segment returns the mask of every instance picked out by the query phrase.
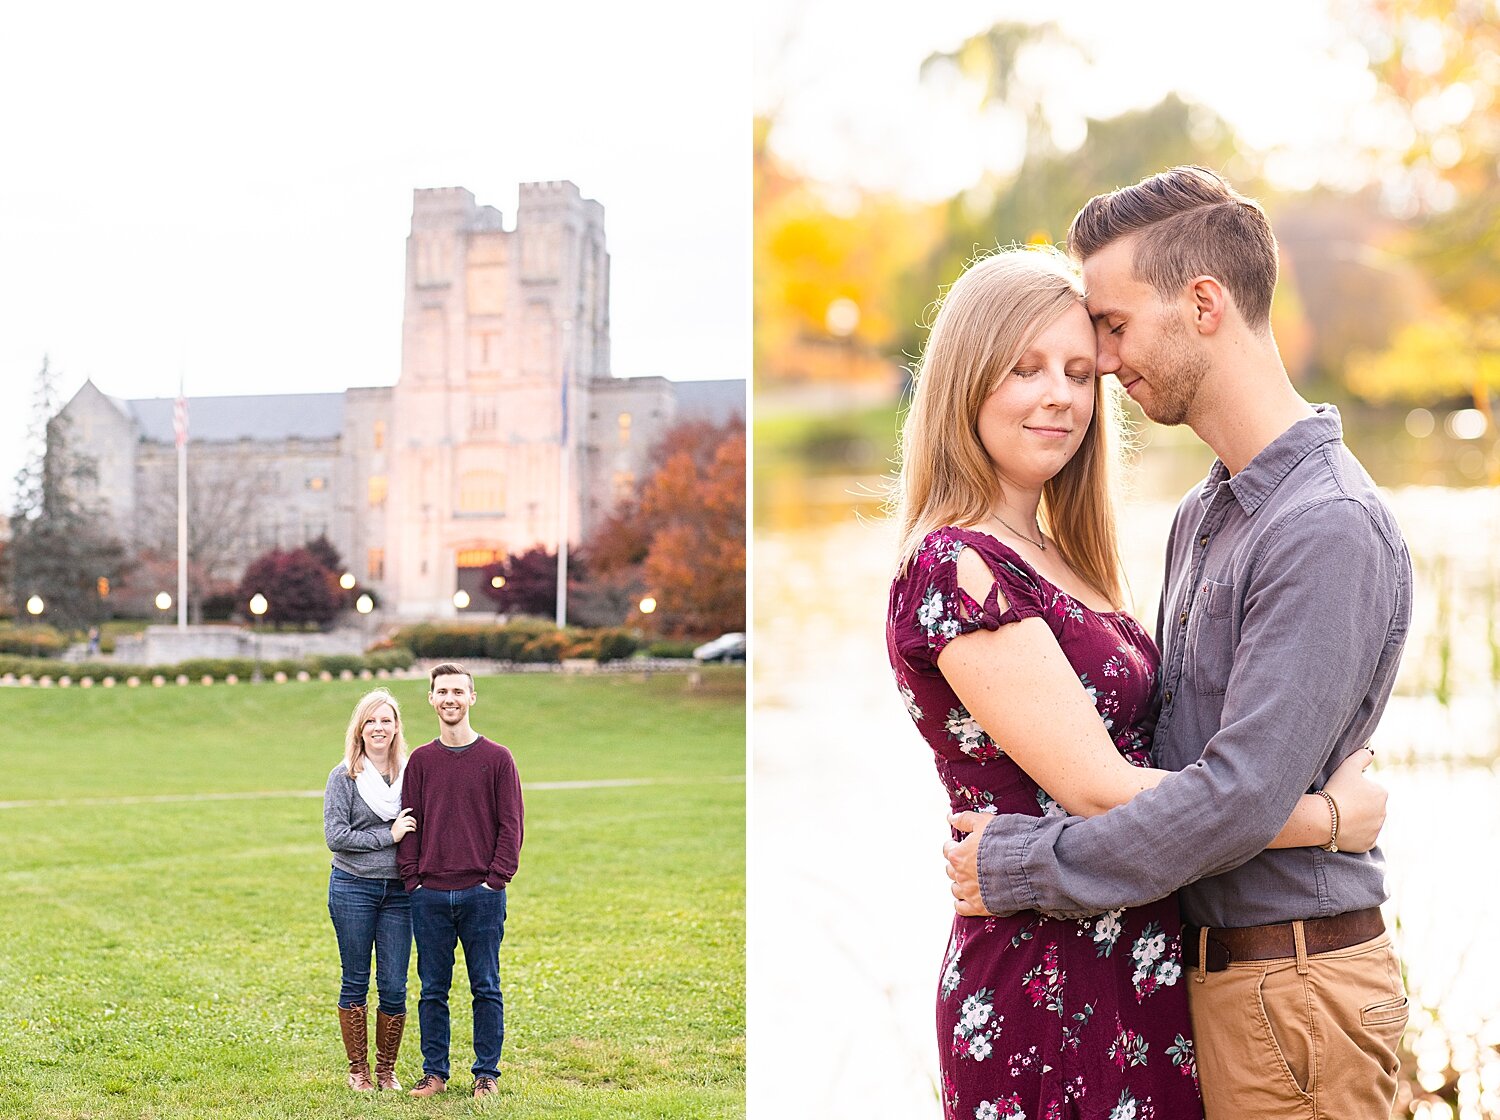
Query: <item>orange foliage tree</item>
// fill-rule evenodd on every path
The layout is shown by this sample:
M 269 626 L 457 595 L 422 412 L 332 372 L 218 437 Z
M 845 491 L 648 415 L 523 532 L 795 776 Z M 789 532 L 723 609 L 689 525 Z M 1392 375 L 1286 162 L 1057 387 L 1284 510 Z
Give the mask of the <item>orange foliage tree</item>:
M 746 613 L 746 445 L 744 424 L 737 420 L 722 425 L 690 420 L 670 428 L 652 453 L 652 471 L 635 495 L 621 503 L 584 544 L 585 561 L 592 577 L 619 586 L 628 585 L 657 599 L 657 610 L 644 618 L 651 629 L 672 636 L 708 636 L 744 628 Z

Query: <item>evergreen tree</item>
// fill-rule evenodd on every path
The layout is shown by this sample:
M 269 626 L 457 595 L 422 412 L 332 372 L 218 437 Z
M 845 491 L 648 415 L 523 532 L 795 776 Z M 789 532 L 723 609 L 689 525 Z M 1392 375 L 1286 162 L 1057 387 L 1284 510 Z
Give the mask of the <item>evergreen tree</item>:
M 109 585 L 118 579 L 124 562 L 124 549 L 106 528 L 108 523 L 97 497 L 97 468 L 93 459 L 79 453 L 73 445 L 67 419 L 60 411 L 57 396 L 57 374 L 45 356 L 37 376 L 29 440 L 33 455 L 16 477 L 16 500 L 11 520 L 12 541 L 6 552 L 8 586 L 18 609 L 35 594 L 45 603 L 43 619 L 61 630 L 81 630 L 104 620 L 109 614 L 107 600 Z

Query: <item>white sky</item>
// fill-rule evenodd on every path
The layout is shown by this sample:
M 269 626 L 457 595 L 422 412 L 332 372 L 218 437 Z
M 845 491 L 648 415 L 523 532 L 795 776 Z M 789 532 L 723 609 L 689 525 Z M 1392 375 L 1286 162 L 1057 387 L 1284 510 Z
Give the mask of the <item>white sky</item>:
M 339 390 L 352 385 L 392 384 L 398 376 L 405 251 L 413 187 L 465 186 L 513 225 L 518 182 L 567 178 L 604 205 L 612 269 L 613 371 L 678 379 L 748 377 L 750 364 L 750 13 L 677 0 L 551 0 L 547 2 L 271 3 L 37 3 L 8 7 L 0 53 L 0 459 L 0 508 L 9 508 L 38 366 L 44 353 L 63 374 L 64 399 L 88 376 L 111 395 L 174 396 L 182 372 L 191 395 Z
M 952 0 L 920 7 L 897 0 L 762 0 L 756 30 L 755 107 L 779 116 L 772 143 L 778 154 L 824 182 L 898 191 L 919 198 L 942 198 L 974 184 L 986 170 L 1012 171 L 1021 156 L 1020 116 L 977 112 L 978 89 L 961 82 L 920 81 L 921 61 L 998 22 L 1053 20 L 1085 53 L 1056 49 L 1019 76 L 1030 100 L 1043 105 L 1065 149 L 1082 139 L 1085 117 L 1105 118 L 1155 103 L 1171 89 L 1211 107 L 1233 125 L 1246 145 L 1272 156 L 1267 171 L 1284 187 L 1357 183 L 1366 170 L 1357 149 L 1400 142 L 1388 118 L 1370 106 L 1375 90 L 1364 53 L 1329 9 L 1338 0 L 1266 0 L 1254 6 L 1206 3 L 1186 7 L 1174 0 L 1140 0 L 1132 4 L 1094 0 L 1064 0 L 1042 6 L 1025 0 Z

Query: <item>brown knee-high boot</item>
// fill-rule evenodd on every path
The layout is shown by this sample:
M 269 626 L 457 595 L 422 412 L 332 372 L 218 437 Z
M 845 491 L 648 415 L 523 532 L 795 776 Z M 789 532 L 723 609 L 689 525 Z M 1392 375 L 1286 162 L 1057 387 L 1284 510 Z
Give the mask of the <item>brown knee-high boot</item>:
M 339 1007 L 338 1011 L 342 1036 L 349 1065 L 348 1084 L 351 1089 L 358 1091 L 369 1091 L 373 1089 L 368 1058 L 368 1040 L 367 1005 L 346 1008 Z
M 394 1073 L 395 1065 L 401 1044 L 406 1014 L 393 1015 L 377 1010 L 376 1022 L 375 1069 L 376 1086 L 378 1090 L 391 1090 L 399 1092 L 402 1088 Z

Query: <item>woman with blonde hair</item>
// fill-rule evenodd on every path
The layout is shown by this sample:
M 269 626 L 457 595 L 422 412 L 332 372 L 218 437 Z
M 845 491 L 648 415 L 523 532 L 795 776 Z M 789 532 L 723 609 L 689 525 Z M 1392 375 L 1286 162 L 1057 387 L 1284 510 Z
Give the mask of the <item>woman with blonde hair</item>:
M 905 422 L 895 503 L 901 553 L 886 616 L 888 655 L 907 711 L 930 749 L 953 809 L 1041 815 L 1056 805 L 1081 816 L 1100 814 L 1156 784 L 1166 773 L 1148 766 L 1159 652 L 1125 606 L 1110 487 L 1119 427 L 1115 390 L 1096 375 L 1096 337 L 1075 267 L 1055 249 L 1011 249 L 979 259 L 952 285 L 933 322 Z M 1202 1115 L 1180 953 L 1180 922 L 1175 898 L 1075 920 L 1028 912 L 1005 917 L 955 917 L 936 996 L 943 1100 L 947 1120 L 1057 1120 L 1063 1116 L 1184 1118 Z M 1383 798 L 1359 797 L 1361 750 L 1332 779 L 1341 810 L 1340 846 L 1370 848 L 1383 818 Z M 1328 807 L 1319 795 L 1306 795 L 1274 844 L 1279 847 L 1322 845 L 1329 838 Z
M 406 1019 L 406 986 L 412 938 L 409 898 L 396 868 L 396 843 L 417 826 L 409 809 L 401 809 L 401 782 L 408 755 L 396 698 L 382 687 L 363 695 L 355 707 L 347 729 L 344 756 L 329 775 L 324 798 L 324 838 L 333 855 L 327 904 L 337 938 L 342 968 L 338 1013 L 347 1058 L 349 1088 L 359 1091 L 401 1088 L 394 1071 Z M 375 957 L 377 995 L 375 1079 L 372 1083 L 368 1052 L 367 1004 L 372 949 Z

